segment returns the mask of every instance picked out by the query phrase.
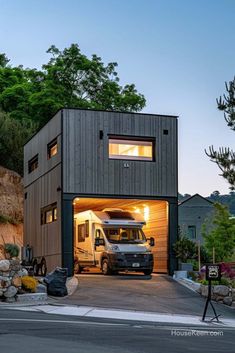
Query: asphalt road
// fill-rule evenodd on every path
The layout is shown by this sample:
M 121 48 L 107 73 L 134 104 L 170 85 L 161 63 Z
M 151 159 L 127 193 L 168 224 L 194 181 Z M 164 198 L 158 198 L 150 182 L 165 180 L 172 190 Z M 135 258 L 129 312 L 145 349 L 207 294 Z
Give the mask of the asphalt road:
M 171 353 L 194 352 L 221 353 L 234 352 L 235 336 L 235 330 L 227 328 L 213 327 L 204 328 L 198 327 L 191 328 L 144 324 L 139 322 L 115 321 L 116 320 L 81 319 L 72 317 L 60 316 L 31 312 L 25 312 L 0 309 L 0 347 L 2 353 L 17 353 L 21 352 L 28 353 L 105 353 Z
M 146 276 L 141 274 L 129 273 L 125 273 L 115 276 L 104 276 L 101 274 L 94 274 L 82 274 L 78 276 L 79 284 L 77 291 L 73 295 L 58 301 L 64 304 L 81 305 L 112 308 L 135 310 L 163 313 L 195 315 L 202 315 L 206 300 L 199 295 L 181 285 L 168 276 L 160 275 Z M 220 304 L 214 303 L 217 314 L 221 314 L 221 318 L 235 318 L 235 310 Z M 211 309 L 207 314 L 212 314 Z

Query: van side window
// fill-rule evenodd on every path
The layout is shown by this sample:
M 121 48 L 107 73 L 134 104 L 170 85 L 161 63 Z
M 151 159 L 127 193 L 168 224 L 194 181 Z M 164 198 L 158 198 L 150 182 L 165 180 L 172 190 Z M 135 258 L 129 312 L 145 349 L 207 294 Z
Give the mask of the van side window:
M 96 229 L 95 236 L 95 238 L 102 238 L 103 239 L 104 238 L 102 233 L 100 229 Z
M 85 234 L 86 236 L 85 231 L 85 224 L 81 224 L 79 225 L 78 226 L 78 242 L 84 242 L 85 240 Z

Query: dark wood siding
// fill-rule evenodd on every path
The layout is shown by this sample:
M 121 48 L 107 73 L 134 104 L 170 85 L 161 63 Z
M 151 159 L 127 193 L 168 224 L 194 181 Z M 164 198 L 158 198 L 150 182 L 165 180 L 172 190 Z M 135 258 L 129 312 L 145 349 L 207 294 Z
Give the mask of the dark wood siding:
M 57 186 L 60 182 L 61 164 L 42 177 L 38 179 L 32 184 L 25 188 L 25 193 L 27 193 L 27 198 L 24 203 L 24 245 L 28 244 L 33 247 L 33 256 L 35 257 L 46 256 L 47 264 L 49 270 L 61 264 L 61 192 L 57 192 Z M 56 202 L 57 204 L 57 221 L 47 224 L 41 225 L 41 208 Z
M 173 197 L 177 196 L 177 119 L 173 117 L 155 115 L 139 114 L 129 114 L 113 112 L 70 110 L 63 110 L 63 139 L 64 143 L 63 156 L 63 191 L 67 193 L 78 193 L 104 195 L 119 195 Z M 108 158 L 108 134 L 145 137 L 152 137 L 156 139 L 155 151 L 156 159 L 154 162 L 123 160 L 113 160 Z M 100 139 L 100 131 L 103 131 L 103 139 Z M 168 134 L 163 133 L 164 130 L 168 130 Z M 129 167 L 125 167 L 126 162 Z

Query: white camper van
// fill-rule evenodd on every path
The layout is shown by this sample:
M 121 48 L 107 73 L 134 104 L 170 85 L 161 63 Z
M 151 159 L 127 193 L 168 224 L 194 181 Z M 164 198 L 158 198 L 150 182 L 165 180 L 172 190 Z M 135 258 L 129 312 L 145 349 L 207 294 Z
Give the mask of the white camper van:
M 151 246 L 154 246 L 154 238 L 150 238 L 148 242 L 142 229 L 145 223 L 140 214 L 118 210 L 106 209 L 102 211 L 94 211 L 90 210 L 75 214 L 74 217 L 75 236 L 74 245 L 75 272 L 78 273 L 82 271 L 84 267 L 99 267 L 102 271 L 104 275 L 114 274 L 120 271 L 126 270 L 142 272 L 147 275 L 151 274 L 153 270 L 153 255 L 151 252 Z

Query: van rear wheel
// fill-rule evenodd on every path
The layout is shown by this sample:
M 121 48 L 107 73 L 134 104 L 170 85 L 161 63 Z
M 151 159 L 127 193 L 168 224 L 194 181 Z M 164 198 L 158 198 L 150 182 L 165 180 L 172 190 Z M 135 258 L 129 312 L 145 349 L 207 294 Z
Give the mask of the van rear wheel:
M 106 259 L 105 258 L 102 262 L 102 273 L 105 275 L 111 275 L 112 273 L 111 269 L 110 269 L 108 260 Z

